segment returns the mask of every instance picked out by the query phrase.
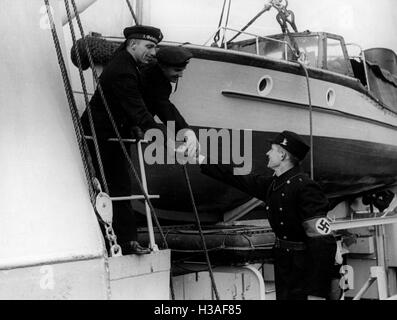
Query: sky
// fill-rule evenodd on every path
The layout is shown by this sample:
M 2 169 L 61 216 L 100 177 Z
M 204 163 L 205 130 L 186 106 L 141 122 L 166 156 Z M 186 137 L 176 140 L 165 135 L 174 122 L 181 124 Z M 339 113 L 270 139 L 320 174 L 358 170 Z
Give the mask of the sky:
M 289 7 L 295 14 L 295 18 L 298 30 L 323 31 L 342 35 L 347 42 L 353 42 L 361 45 L 364 49 L 376 47 L 384 47 L 392 49 L 397 53 L 397 0 L 289 0 Z M 143 0 L 143 24 L 153 25 L 161 28 L 164 34 L 164 40 L 182 42 L 190 42 L 196 44 L 202 44 L 211 38 L 217 29 L 224 0 Z M 123 28 L 132 24 L 132 18 L 125 0 L 97 0 L 81 17 L 86 30 L 99 32 L 104 35 L 121 36 Z M 230 14 L 228 24 L 230 28 L 240 29 L 258 13 L 264 6 L 265 0 L 231 0 Z M 272 9 L 260 17 L 247 31 L 262 35 L 280 33 L 280 28 L 275 19 L 277 11 Z M 136 1 L 130 0 L 133 5 Z

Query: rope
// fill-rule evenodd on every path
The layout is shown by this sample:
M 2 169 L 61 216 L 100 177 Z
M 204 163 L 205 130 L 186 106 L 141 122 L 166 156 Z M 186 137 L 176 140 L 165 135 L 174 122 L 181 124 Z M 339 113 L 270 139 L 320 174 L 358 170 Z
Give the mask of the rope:
M 96 71 L 88 45 L 87 45 L 83 39 L 87 53 L 90 64 L 97 87 L 103 102 L 104 106 L 109 118 L 120 145 L 123 153 L 129 165 L 129 168 L 132 172 L 145 199 L 148 204 L 151 211 L 152 216 L 158 228 L 166 248 L 168 250 L 168 245 L 165 237 L 159 222 L 153 206 L 150 200 L 148 195 L 144 189 L 141 181 L 133 163 L 122 140 L 122 138 L 120 134 L 114 119 L 112 115 L 106 99 Z M 81 22 L 79 14 L 74 0 L 71 1 L 82 39 L 86 38 L 84 32 Z M 174 299 L 174 295 L 173 286 L 171 280 L 171 291 L 172 299 Z
M 309 113 L 310 133 L 310 165 L 311 179 L 315 180 L 314 179 L 314 162 L 313 141 L 313 124 L 312 107 L 311 92 L 310 87 L 309 76 L 307 68 L 304 64 L 304 63 L 298 60 L 298 62 L 304 70 L 307 84 L 308 95 L 309 107 Z
M 95 191 L 92 183 L 92 179 L 95 175 L 90 156 L 88 150 L 88 146 L 84 138 L 84 135 L 79 116 L 70 81 L 67 72 L 65 61 L 63 57 L 62 51 L 58 35 L 56 29 L 50 6 L 48 0 L 43 0 L 47 10 L 47 14 L 49 18 L 50 26 L 53 39 L 58 61 L 61 71 L 61 73 L 69 106 L 75 131 L 79 149 L 81 154 L 83 158 L 83 163 L 84 171 L 88 182 L 88 186 L 91 202 L 95 208 Z
M 104 187 L 105 192 L 109 195 L 109 190 L 105 175 L 97 138 L 93 119 L 86 86 L 85 80 L 82 69 L 82 64 L 80 54 L 78 49 L 77 42 L 75 35 L 74 28 L 72 21 L 72 17 L 69 5 L 68 0 L 64 0 L 66 10 L 72 39 L 72 43 L 74 44 L 74 48 L 77 60 L 80 78 L 84 95 L 86 107 L 87 112 L 89 121 L 90 128 L 92 135 L 95 148 L 96 155 L 98 162 L 101 176 Z
M 183 169 L 185 176 L 191 200 L 193 209 L 194 211 L 196 220 L 200 235 L 202 241 L 206 259 L 211 280 L 212 288 L 215 294 L 217 300 L 220 300 L 213 273 L 211 265 L 209 258 L 208 251 L 203 233 L 201 226 L 201 225 L 195 202 L 191 185 L 186 165 L 183 165 Z
M 266 11 L 267 11 L 266 9 L 262 9 L 259 13 L 246 24 L 236 35 L 229 40 L 228 41 L 227 43 L 229 43 L 231 42 L 236 38 L 243 32 L 253 23 Z
M 226 28 L 227 28 L 230 15 L 231 1 L 232 0 L 229 0 L 228 10 L 226 18 L 225 27 L 225 31 L 222 38 L 221 45 L 221 46 L 223 45 L 225 40 Z
M 220 37 L 220 29 L 223 18 L 226 2 L 228 0 L 224 0 L 224 1 L 221 13 L 220 19 L 218 25 L 218 30 L 216 34 L 214 36 L 213 41 L 214 39 L 214 44 L 215 44 L 219 41 Z
M 128 7 L 133 18 L 136 25 L 140 25 L 133 9 L 131 4 L 129 0 L 126 0 Z

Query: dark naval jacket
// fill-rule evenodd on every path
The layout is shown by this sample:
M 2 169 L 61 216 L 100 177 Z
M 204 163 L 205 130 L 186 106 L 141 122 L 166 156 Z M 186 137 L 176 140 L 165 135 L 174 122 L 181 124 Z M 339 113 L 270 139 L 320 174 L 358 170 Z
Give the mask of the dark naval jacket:
M 264 201 L 268 219 L 277 239 L 275 246 L 275 275 L 277 299 L 304 299 L 309 295 L 328 297 L 331 279 L 334 273 L 335 265 L 336 242 L 330 231 L 330 226 L 326 216 L 329 205 L 327 199 L 316 182 L 312 180 L 297 167 L 291 169 L 280 176 L 250 175 L 243 176 L 233 175 L 233 167 L 226 165 L 200 165 L 203 173 L 233 186 L 255 197 Z
M 153 115 L 157 115 L 165 124 L 168 121 L 175 121 L 176 131 L 189 127 L 185 120 L 174 105 L 170 100 L 170 96 L 172 92 L 172 86 L 157 63 L 155 64 L 151 64 L 142 68 L 143 97 L 148 109 Z
M 144 131 L 150 128 L 155 128 L 164 129 L 164 125 L 156 122 L 153 115 L 158 115 L 163 122 L 169 120 L 176 120 L 178 127 L 187 127 L 186 123 L 173 105 L 167 105 L 157 104 L 150 102 L 150 108 L 148 108 L 144 99 L 143 94 L 144 90 L 142 80 L 141 73 L 134 58 L 124 49 L 116 52 L 114 56 L 105 67 L 100 77 L 100 83 L 104 93 L 107 103 L 122 136 L 128 138 L 131 134 L 131 129 L 136 126 L 140 128 Z M 100 138 L 116 137 L 110 121 L 98 89 L 97 88 L 90 102 L 92 112 L 96 131 Z M 86 133 L 90 133 L 89 126 L 87 109 L 82 116 L 82 121 L 84 129 Z M 151 96 L 148 92 L 147 96 Z

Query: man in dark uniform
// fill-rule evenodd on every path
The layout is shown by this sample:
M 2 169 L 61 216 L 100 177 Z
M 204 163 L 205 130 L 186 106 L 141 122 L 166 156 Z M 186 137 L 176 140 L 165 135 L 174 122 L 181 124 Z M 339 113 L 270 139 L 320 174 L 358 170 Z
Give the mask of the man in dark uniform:
M 270 177 L 260 175 L 234 176 L 232 166 L 202 164 L 201 168 L 203 173 L 233 186 L 251 195 L 264 201 L 267 215 L 271 226 L 276 236 L 276 240 L 274 248 L 274 263 L 276 294 L 277 300 L 304 300 L 316 297 L 330 299 L 331 285 L 336 269 L 335 263 L 336 241 L 331 232 L 327 214 L 329 205 L 327 199 L 317 183 L 300 171 L 299 163 L 310 149 L 297 134 L 289 131 L 282 131 L 271 143 L 271 149 L 267 152 L 268 160 L 268 167 L 274 170 L 274 175 Z
M 177 46 L 175 47 L 163 47 L 158 50 L 156 55 L 157 63 L 148 65 L 142 68 L 143 97 L 148 109 L 153 115 L 157 115 L 164 123 L 167 121 L 175 121 L 176 131 L 183 130 L 185 141 L 186 142 L 184 146 L 187 150 L 187 156 L 194 157 L 198 151 L 199 145 L 194 132 L 190 128 L 175 106 L 170 100 L 170 96 L 172 92 L 172 82 L 177 86 L 178 80 L 182 77 L 188 63 L 193 56 L 191 52 L 183 47 Z
M 124 28 L 125 41 L 116 52 L 109 63 L 105 66 L 99 80 L 108 105 L 120 133 L 124 138 L 143 137 L 142 131 L 153 128 L 164 128 L 164 125 L 156 122 L 152 114 L 148 109 L 143 98 L 142 82 L 139 67 L 145 65 L 154 60 L 157 44 L 162 40 L 163 36 L 160 29 L 149 26 L 139 26 Z M 97 88 L 90 102 L 94 122 L 101 156 L 109 191 L 111 197 L 131 195 L 134 178 L 130 175 L 129 165 L 118 143 L 106 141 L 111 137 L 115 137 L 114 131 L 98 89 Z M 140 254 L 150 252 L 147 248 L 141 247 L 137 241 L 137 234 L 136 219 L 130 201 L 113 201 L 113 227 L 124 254 L 135 253 Z M 175 120 L 180 127 L 187 125 L 175 108 L 168 107 L 162 110 L 159 114 L 160 120 Z M 82 114 L 82 122 L 86 136 L 91 134 L 87 110 Z M 99 164 L 95 161 L 97 157 L 93 156 L 94 164 L 98 170 Z M 91 154 L 95 155 L 92 144 L 90 146 Z M 197 145 L 192 145 L 190 149 L 194 149 Z

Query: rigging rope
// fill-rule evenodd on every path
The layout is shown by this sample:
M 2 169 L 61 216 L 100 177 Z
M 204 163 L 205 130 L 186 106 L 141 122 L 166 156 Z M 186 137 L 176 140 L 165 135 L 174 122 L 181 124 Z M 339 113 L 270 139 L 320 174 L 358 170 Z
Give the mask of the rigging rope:
M 195 202 L 191 185 L 186 165 L 183 165 L 183 169 L 191 200 L 193 209 L 194 211 L 197 224 L 202 242 L 208 268 L 211 280 L 212 288 L 215 294 L 217 300 L 219 300 L 219 294 L 216 285 L 208 253 L 208 251 L 203 233 L 201 226 L 200 220 Z
M 47 14 L 49 19 L 50 27 L 59 65 L 61 70 L 62 77 L 69 106 L 72 118 L 73 125 L 75 130 L 79 149 L 81 154 L 83 158 L 83 164 L 84 170 L 88 183 L 90 198 L 91 202 L 94 207 L 95 201 L 95 191 L 92 183 L 92 179 L 95 175 L 90 156 L 88 150 L 88 146 L 84 138 L 83 130 L 77 108 L 73 93 L 71 84 L 69 78 L 67 74 L 67 70 L 60 43 L 59 38 L 57 34 L 55 23 L 53 18 L 50 6 L 48 0 L 44 0 L 45 5 L 47 10 Z
M 168 248 L 168 244 L 162 229 L 151 201 L 147 193 L 144 189 L 136 169 L 128 153 L 126 148 L 111 112 L 106 99 L 95 68 L 90 50 L 86 42 L 84 41 L 85 35 L 80 18 L 79 13 L 76 6 L 75 0 L 71 0 L 71 1 L 82 39 L 84 43 L 88 58 L 93 74 L 95 81 L 106 111 L 115 133 L 123 153 L 129 165 L 129 168 L 132 172 L 145 199 L 147 204 L 148 204 L 153 218 L 160 233 L 164 245 L 167 250 Z M 170 284 L 171 290 L 172 299 L 174 299 L 174 293 L 172 280 Z
M 226 42 L 229 43 L 231 42 L 236 38 L 243 32 L 252 24 L 265 12 L 267 11 L 266 9 L 262 9 L 259 13 L 246 24 L 238 33 L 229 40 Z
M 129 0 L 126 0 L 128 7 L 133 18 L 136 25 L 140 25 L 131 4 Z
M 213 38 L 214 42 L 213 42 L 212 46 L 218 46 L 217 44 L 220 39 L 221 25 L 222 25 L 223 17 L 225 12 L 225 8 L 227 0 L 224 0 L 224 1 L 219 22 L 218 25 L 217 31 Z M 228 5 L 228 9 L 226 17 L 225 28 L 227 27 L 230 14 L 231 0 L 229 0 Z M 225 34 L 226 30 L 225 29 L 222 37 L 221 46 L 223 45 L 225 38 Z
M 226 17 L 225 28 L 222 39 L 221 44 L 222 47 L 225 41 L 226 28 L 227 28 L 230 15 L 231 1 L 232 0 L 229 0 L 228 9 L 228 11 Z
M 216 34 L 215 34 L 213 39 L 214 41 L 213 45 L 216 45 L 220 38 L 220 29 L 222 22 L 225 8 L 226 2 L 228 0 L 224 0 L 222 9 L 220 19 L 218 25 L 217 31 Z
M 82 69 L 82 64 L 80 54 L 77 45 L 74 45 L 75 52 L 77 60 L 80 78 L 84 95 L 86 107 L 87 112 L 89 121 L 90 129 L 92 134 L 96 155 L 98 162 L 100 173 L 104 187 L 105 192 L 109 195 L 109 190 L 105 175 L 104 169 L 99 147 L 97 138 L 93 119 L 87 90 L 85 80 Z M 73 23 L 69 5 L 68 0 L 64 0 L 67 15 L 73 44 L 76 44 L 77 42 L 75 35 Z

